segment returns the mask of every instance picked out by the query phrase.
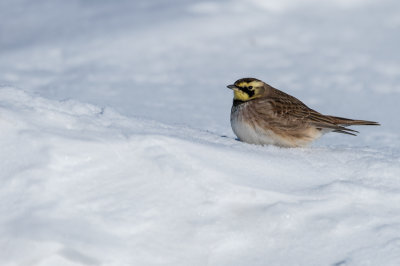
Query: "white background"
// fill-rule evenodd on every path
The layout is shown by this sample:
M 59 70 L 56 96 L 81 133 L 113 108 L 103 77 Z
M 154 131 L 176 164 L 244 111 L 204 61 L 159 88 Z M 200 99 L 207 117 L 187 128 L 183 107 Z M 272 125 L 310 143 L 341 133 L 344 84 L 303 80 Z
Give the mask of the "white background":
M 333 1 L 301 0 L 270 1 L 252 0 L 199 1 L 191 0 L 83 1 L 18 0 L 0 1 L 0 265 L 400 265 L 400 107 L 400 3 L 394 0 L 376 1 L 343 0 Z M 362 133 L 356 137 L 331 133 L 307 148 L 287 149 L 249 145 L 236 140 L 228 122 L 233 93 L 225 87 L 237 79 L 248 76 L 258 78 L 300 99 L 312 108 L 326 114 L 381 122 L 381 127 L 354 127 Z

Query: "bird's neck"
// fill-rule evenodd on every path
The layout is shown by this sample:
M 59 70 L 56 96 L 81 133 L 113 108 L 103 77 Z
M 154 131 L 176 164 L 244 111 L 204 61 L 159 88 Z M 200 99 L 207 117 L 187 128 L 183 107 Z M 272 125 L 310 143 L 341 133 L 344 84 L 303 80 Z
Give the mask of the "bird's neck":
M 233 101 L 233 106 L 237 106 L 242 104 L 246 102 L 247 101 L 243 101 L 235 99 Z

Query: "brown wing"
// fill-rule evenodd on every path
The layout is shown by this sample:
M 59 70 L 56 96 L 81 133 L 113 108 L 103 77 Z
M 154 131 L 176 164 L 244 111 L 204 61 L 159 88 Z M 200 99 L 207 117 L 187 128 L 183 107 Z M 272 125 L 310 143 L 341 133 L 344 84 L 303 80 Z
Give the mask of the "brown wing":
M 260 98 L 255 100 L 254 110 L 259 118 L 262 118 L 264 122 L 276 128 L 286 131 L 296 131 L 313 127 L 321 129 L 332 129 L 333 131 L 352 135 L 356 135 L 350 132 L 358 132 L 339 125 L 335 123 L 335 120 L 328 116 L 326 116 L 308 107 L 302 102 L 296 98 L 278 90 L 264 98 Z

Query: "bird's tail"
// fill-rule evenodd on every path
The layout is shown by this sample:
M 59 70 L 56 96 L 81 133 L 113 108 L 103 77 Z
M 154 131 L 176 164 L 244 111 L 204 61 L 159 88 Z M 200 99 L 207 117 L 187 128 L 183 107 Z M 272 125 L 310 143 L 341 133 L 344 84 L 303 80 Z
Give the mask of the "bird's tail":
M 381 125 L 377 122 L 362 120 L 358 120 L 343 118 L 342 117 L 328 116 L 330 118 L 334 121 L 335 124 L 343 126 L 360 125 Z

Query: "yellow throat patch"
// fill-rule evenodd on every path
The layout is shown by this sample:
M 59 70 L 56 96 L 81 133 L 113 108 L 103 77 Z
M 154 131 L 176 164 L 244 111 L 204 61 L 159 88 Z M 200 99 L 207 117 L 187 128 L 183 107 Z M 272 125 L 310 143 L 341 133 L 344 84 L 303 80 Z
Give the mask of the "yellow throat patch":
M 248 94 L 238 89 L 234 89 L 234 100 L 247 101 L 251 99 L 252 99 Z M 254 99 L 254 96 L 253 97 Z
M 233 89 L 234 93 L 234 100 L 247 101 L 260 97 L 261 97 L 262 92 L 260 91 L 263 85 L 263 83 L 259 81 L 254 81 L 250 82 L 242 82 L 236 85 L 237 86 L 242 88 L 245 87 L 250 87 L 250 86 L 254 88 L 254 90 L 252 90 L 250 95 L 246 92 L 238 88 L 235 88 Z

